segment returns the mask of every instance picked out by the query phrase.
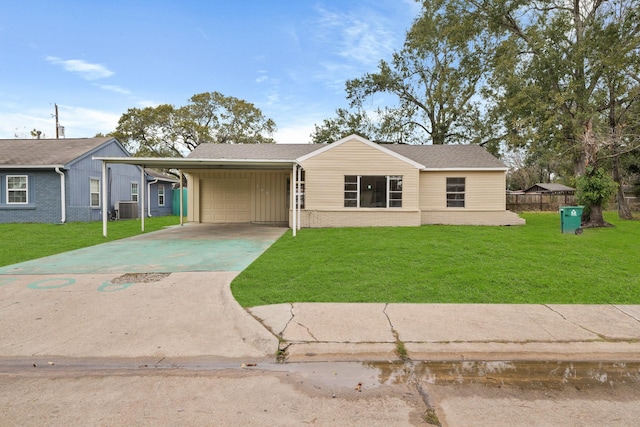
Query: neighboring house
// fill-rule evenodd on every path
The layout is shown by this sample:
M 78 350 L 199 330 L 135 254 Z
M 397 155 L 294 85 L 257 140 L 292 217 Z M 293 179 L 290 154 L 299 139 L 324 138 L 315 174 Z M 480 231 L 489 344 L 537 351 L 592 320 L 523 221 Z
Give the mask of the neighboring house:
M 427 224 L 513 225 L 524 224 L 524 220 L 506 209 L 506 166 L 482 147 L 475 145 L 379 145 L 358 136 L 353 135 L 329 145 L 297 144 L 201 144 L 185 159 L 178 159 L 189 183 L 188 220 L 193 222 L 214 223 L 238 222 L 295 224 L 299 227 L 412 226 Z M 292 194 L 297 187 L 300 194 L 299 210 L 292 210 Z
M 131 157 L 124 147 L 114 138 L 105 137 L 101 138 L 67 139 L 0 139 L 0 223 L 20 223 L 24 222 L 51 223 L 83 221 L 96 221 L 102 219 L 103 188 L 101 162 L 92 158 L 96 156 L 108 156 Z M 142 169 L 138 166 L 125 164 L 111 164 L 107 170 L 107 213 L 112 216 L 115 202 L 136 200 L 139 190 Z
M 179 185 L 179 179 L 165 173 L 157 171 L 153 169 L 145 168 L 145 172 L 147 184 L 145 191 L 147 199 L 145 205 L 148 217 L 157 216 L 165 216 L 173 214 L 173 189 Z
M 524 190 L 525 194 L 542 194 L 565 195 L 572 195 L 576 193 L 576 189 L 562 184 L 552 183 L 537 183 Z

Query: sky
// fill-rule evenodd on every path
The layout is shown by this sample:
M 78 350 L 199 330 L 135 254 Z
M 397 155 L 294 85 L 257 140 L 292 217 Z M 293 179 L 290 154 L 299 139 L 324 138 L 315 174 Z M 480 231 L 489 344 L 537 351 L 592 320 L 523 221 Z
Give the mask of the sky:
M 346 81 L 377 70 L 377 63 L 401 48 L 407 31 L 421 10 L 415 0 L 173 0 L 104 0 L 100 1 L 62 0 L 51 1 L 4 0 L 0 14 L 0 138 L 31 138 L 30 130 L 41 130 L 47 138 L 55 138 L 54 104 L 58 105 L 59 119 L 67 138 L 90 137 L 115 130 L 118 120 L 128 109 L 169 104 L 183 107 L 194 94 L 215 91 L 251 102 L 276 123 L 278 130 L 273 136 L 277 143 L 309 143 L 315 125 L 334 116 L 336 108 L 348 108 L 344 86 Z M 370 108 L 389 104 L 389 98 L 382 95 L 370 99 Z

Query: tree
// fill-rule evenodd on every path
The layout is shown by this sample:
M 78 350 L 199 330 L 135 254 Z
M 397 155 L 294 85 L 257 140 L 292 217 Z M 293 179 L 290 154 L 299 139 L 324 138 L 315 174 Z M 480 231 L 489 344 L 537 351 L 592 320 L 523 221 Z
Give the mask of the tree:
M 393 54 L 392 62 L 380 61 L 378 71 L 346 82 L 347 95 L 352 107 L 361 108 L 366 99 L 377 93 L 387 93 L 395 95 L 400 103 L 396 110 L 401 117 L 395 125 L 410 126 L 410 130 L 425 131 L 433 144 L 467 143 L 474 139 L 473 130 L 482 123 L 480 111 L 476 96 L 485 71 L 483 59 L 490 42 L 484 30 L 463 15 L 451 14 L 447 0 L 425 0 L 421 14 L 407 34 L 406 41 L 402 50 Z M 474 142 L 482 142 L 476 137 Z
M 589 166 L 584 175 L 579 176 L 576 180 L 577 191 L 576 194 L 576 200 L 581 204 L 586 206 L 586 213 L 583 217 L 583 226 L 588 227 L 601 227 L 609 225 L 603 218 L 602 212 L 602 206 L 606 204 L 617 191 L 617 185 L 608 173 L 602 168 L 596 168 Z M 601 212 L 593 212 L 598 210 Z
M 273 143 L 271 136 L 276 128 L 275 121 L 265 118 L 259 109 L 249 102 L 233 97 L 225 96 L 217 92 L 208 92 L 192 96 L 187 105 L 177 108 L 172 105 L 164 104 L 154 107 L 132 108 L 122 115 L 115 130 L 112 134 L 137 156 L 181 156 L 191 151 L 202 143 L 228 143 L 232 144 L 251 143 Z
M 451 4 L 457 14 L 473 17 L 479 25 L 488 27 L 498 44 L 491 57 L 491 89 L 486 92 L 494 106 L 492 113 L 507 131 L 505 140 L 510 146 L 525 147 L 530 151 L 544 151 L 571 162 L 576 176 L 584 175 L 588 167 L 599 170 L 598 158 L 606 132 L 603 117 L 609 107 L 609 102 L 600 96 L 608 73 L 625 74 L 638 54 L 640 24 L 636 0 L 553 1 L 517 0 L 453 0 Z M 601 209 L 590 209 L 594 223 L 602 223 Z M 622 99 L 624 95 L 616 91 L 623 87 L 618 85 L 612 99 Z

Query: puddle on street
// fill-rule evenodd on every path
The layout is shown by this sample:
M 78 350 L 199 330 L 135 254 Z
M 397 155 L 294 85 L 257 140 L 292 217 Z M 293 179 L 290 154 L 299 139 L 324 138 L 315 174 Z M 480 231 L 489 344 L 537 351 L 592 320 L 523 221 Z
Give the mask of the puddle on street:
M 418 381 L 422 383 L 438 385 L 465 384 L 477 384 L 501 386 L 510 385 L 524 388 L 555 387 L 570 386 L 580 388 L 584 387 L 625 385 L 640 386 L 640 363 L 608 362 L 565 362 L 487 361 L 432 362 L 417 362 L 398 362 L 327 362 L 307 362 L 262 366 L 262 369 L 295 373 L 316 384 L 338 387 L 351 387 L 355 384 L 362 384 L 362 388 L 369 389 L 385 385 L 401 385 Z

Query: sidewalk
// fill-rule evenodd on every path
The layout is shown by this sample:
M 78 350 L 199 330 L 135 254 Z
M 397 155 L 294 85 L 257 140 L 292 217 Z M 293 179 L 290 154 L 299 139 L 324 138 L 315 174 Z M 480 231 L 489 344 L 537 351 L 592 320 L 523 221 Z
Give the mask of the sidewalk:
M 602 361 L 640 361 L 640 305 L 500 305 L 416 304 L 343 304 L 295 303 L 253 307 L 248 311 L 272 332 L 283 339 L 279 350 L 286 351 L 286 361 L 398 360 L 398 349 L 413 360 L 447 361 L 455 360 Z

